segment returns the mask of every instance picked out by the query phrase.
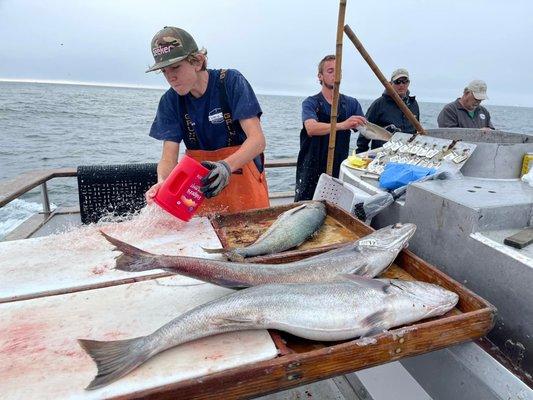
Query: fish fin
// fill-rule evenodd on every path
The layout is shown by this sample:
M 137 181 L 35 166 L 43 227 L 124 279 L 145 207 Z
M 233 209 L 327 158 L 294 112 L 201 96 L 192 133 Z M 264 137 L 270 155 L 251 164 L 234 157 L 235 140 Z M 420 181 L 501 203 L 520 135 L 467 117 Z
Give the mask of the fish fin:
M 361 250 L 356 246 L 358 245 L 354 245 L 354 241 L 349 243 L 345 244 L 340 247 L 316 255 L 305 259 L 310 260 L 321 259 L 325 258 L 329 260 L 332 256 L 337 256 L 344 253 L 361 252 Z
M 359 265 L 347 273 L 350 275 L 355 275 L 366 278 L 373 278 L 373 276 L 371 276 L 367 275 L 367 271 L 369 270 L 369 264 L 365 262 L 365 263 Z
M 390 283 L 379 280 L 351 274 L 341 274 L 340 276 L 354 284 L 363 288 L 373 289 L 384 293 L 388 293 L 391 287 Z
M 245 258 L 245 257 L 238 253 L 237 251 L 233 250 L 229 250 L 224 248 L 220 248 L 212 249 L 202 247 L 202 249 L 206 252 L 210 254 L 217 254 L 224 253 L 224 254 L 230 261 L 237 262 L 244 262 Z
M 385 321 L 389 313 L 385 310 L 381 310 L 374 313 L 370 315 L 363 319 L 361 323 L 365 331 L 360 337 L 365 337 L 372 336 L 376 334 L 380 333 L 387 329 Z
M 210 282 L 222 287 L 228 288 L 237 291 L 245 289 L 250 287 L 250 284 L 237 281 L 222 280 L 222 279 L 215 282 Z
M 226 253 L 225 254 L 225 255 L 230 261 L 235 262 L 245 262 L 245 257 L 235 251 L 230 251 Z
M 258 322 L 255 319 L 243 317 L 239 318 L 240 317 L 224 317 L 220 318 L 217 318 L 216 323 L 217 321 L 217 325 L 224 326 L 238 326 L 247 325 L 245 326 L 252 325 Z
M 201 245 L 202 250 L 207 253 L 212 254 L 223 253 L 227 251 L 227 249 L 223 248 L 216 248 L 210 249 L 212 248 L 206 248 L 202 246 Z
M 86 390 L 92 390 L 106 385 L 118 379 L 134 369 L 143 363 L 152 356 L 150 349 L 143 343 L 145 336 L 131 339 L 114 341 L 96 341 L 92 340 L 78 339 L 78 343 L 91 357 L 96 364 L 98 371 L 95 377 L 86 388 Z
M 123 253 L 115 259 L 116 262 L 115 269 L 130 272 L 137 272 L 161 268 L 156 261 L 158 256 L 140 249 L 136 247 L 110 236 L 100 230 L 100 232 L 104 237 L 108 241 L 115 246 L 118 251 Z
M 306 204 L 303 204 L 288 210 L 283 214 L 288 215 L 289 215 L 293 214 L 298 211 L 304 208 L 308 205 L 308 203 L 304 203 Z

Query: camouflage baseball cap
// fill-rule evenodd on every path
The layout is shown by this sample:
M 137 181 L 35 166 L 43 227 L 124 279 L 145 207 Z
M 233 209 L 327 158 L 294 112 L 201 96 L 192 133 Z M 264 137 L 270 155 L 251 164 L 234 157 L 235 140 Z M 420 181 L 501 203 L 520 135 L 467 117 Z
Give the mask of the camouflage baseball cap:
M 184 59 L 191 54 L 198 51 L 198 47 L 192 36 L 184 30 L 174 27 L 164 27 L 163 29 L 156 33 L 151 42 L 151 49 L 155 62 L 156 63 L 145 72 L 149 72 L 157 70 L 178 62 Z

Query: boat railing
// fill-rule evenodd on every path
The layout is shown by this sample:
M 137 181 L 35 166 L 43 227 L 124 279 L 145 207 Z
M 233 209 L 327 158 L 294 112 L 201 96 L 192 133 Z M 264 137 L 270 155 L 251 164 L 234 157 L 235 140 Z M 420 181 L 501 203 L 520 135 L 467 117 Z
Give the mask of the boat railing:
M 23 195 L 36 187 L 40 186 L 41 192 L 41 201 L 43 209 L 43 214 L 48 215 L 51 213 L 49 195 L 47 186 L 47 182 L 54 178 L 73 177 L 77 177 L 77 168 L 60 168 L 53 169 L 30 171 L 21 174 L 13 178 L 0 181 L 0 208 Z M 296 167 L 296 158 L 285 158 L 265 162 L 265 167 L 268 169 L 273 168 Z M 278 192 L 271 195 L 272 198 L 290 196 L 292 192 Z

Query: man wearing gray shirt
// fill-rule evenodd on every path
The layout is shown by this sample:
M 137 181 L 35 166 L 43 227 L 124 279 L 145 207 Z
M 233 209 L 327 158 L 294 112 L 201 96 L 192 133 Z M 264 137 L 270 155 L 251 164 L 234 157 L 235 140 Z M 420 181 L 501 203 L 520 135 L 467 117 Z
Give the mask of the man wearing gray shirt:
M 457 128 L 455 127 L 464 128 L 494 129 L 488 110 L 479 104 L 487 98 L 487 86 L 485 82 L 481 80 L 474 80 L 465 88 L 462 97 L 446 105 L 439 114 L 437 121 L 440 128 Z

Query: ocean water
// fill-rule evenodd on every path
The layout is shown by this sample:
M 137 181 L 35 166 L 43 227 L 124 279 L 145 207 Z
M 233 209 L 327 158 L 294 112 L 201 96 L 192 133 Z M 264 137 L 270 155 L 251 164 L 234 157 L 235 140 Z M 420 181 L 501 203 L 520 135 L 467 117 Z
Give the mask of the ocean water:
M 0 180 L 14 177 L 26 171 L 77 166 L 82 165 L 158 162 L 162 143 L 149 137 L 148 132 L 157 108 L 159 99 L 165 90 L 150 89 L 33 83 L 0 82 Z M 270 160 L 282 158 L 296 158 L 299 150 L 299 134 L 301 127 L 301 104 L 304 97 L 258 95 L 263 111 L 262 124 L 267 140 L 266 158 Z M 33 213 L 40 210 L 40 192 L 38 188 L 0 209 L 0 238 Z M 493 106 L 488 103 L 487 107 L 491 113 L 493 122 L 498 129 L 517 132 L 533 132 L 533 108 Z M 55 205 L 77 205 L 76 178 L 57 178 L 48 183 L 50 201 Z M 271 191 L 284 191 L 294 189 L 294 168 L 268 169 L 268 183 Z M 436 117 L 444 104 L 420 102 L 422 125 L 427 128 L 437 127 Z M 365 111 L 371 103 L 370 99 L 359 99 Z M 356 135 L 352 135 L 352 148 L 355 148 Z

